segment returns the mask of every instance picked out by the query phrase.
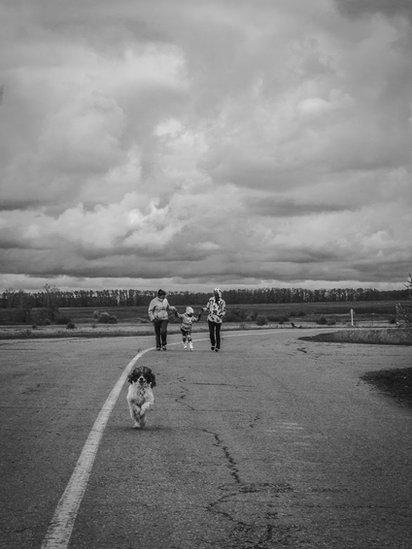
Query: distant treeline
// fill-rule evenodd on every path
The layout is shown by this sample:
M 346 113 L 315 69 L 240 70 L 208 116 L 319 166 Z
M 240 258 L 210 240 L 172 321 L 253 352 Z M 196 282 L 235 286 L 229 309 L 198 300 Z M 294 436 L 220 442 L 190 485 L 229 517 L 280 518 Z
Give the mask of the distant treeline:
M 31 292 L 8 290 L 2 293 L 0 299 L 0 308 L 16 308 L 20 309 L 43 308 L 56 309 L 60 307 L 117 307 L 147 305 L 154 296 L 155 292 L 132 289 L 98 290 L 76 290 L 64 291 L 48 287 L 41 291 Z M 396 300 L 403 300 L 408 298 L 408 290 L 390 290 L 380 291 L 375 289 L 365 288 L 354 289 L 350 288 L 322 289 L 313 290 L 298 288 L 260 288 L 258 289 L 237 289 L 225 290 L 223 296 L 229 305 L 245 304 L 276 303 L 352 302 L 357 301 Z M 189 303 L 193 305 L 201 305 L 206 303 L 210 293 L 182 291 L 175 291 L 168 294 L 169 301 L 174 305 L 185 305 Z

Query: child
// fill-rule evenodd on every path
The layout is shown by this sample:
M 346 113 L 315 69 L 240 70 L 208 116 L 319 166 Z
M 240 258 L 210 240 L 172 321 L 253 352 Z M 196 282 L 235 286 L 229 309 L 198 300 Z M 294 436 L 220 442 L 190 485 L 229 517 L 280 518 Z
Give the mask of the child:
M 193 351 L 193 346 L 191 333 L 192 331 L 192 326 L 193 322 L 198 322 L 200 315 L 197 317 L 194 316 L 194 312 L 193 308 L 188 306 L 183 314 L 178 313 L 176 309 L 174 309 L 175 315 L 182 321 L 181 328 L 183 346 L 186 351 L 188 347 L 187 344 L 188 343 L 190 351 Z

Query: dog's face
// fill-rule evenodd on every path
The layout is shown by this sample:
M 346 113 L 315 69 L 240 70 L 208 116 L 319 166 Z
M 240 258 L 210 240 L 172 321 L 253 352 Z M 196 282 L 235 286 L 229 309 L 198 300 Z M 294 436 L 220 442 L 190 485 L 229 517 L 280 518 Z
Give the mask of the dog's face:
M 143 367 L 136 368 L 128 375 L 128 383 L 137 383 L 142 386 L 146 386 L 155 387 L 156 383 L 155 376 L 150 368 L 145 366 Z

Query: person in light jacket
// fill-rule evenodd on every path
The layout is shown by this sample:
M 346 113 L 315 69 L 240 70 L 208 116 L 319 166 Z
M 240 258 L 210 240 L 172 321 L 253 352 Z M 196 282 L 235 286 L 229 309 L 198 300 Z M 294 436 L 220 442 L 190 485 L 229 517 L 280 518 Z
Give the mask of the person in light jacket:
M 221 342 L 220 332 L 222 324 L 223 318 L 226 312 L 226 304 L 222 297 L 222 291 L 218 288 L 214 288 L 214 295 L 209 300 L 206 306 L 201 310 L 209 312 L 207 319 L 208 320 L 211 350 L 217 352 L 220 350 Z
M 173 311 L 175 308 L 170 306 L 166 297 L 166 291 L 159 289 L 155 298 L 150 302 L 148 310 L 149 319 L 153 324 L 155 333 L 156 345 L 156 349 L 166 351 L 167 347 L 167 329 L 169 316 L 168 315 L 169 311 Z

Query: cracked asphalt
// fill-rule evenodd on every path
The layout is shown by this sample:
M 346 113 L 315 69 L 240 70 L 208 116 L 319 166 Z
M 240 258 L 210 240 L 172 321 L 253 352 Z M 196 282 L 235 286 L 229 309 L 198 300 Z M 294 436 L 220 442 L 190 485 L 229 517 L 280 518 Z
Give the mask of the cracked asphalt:
M 195 350 L 192 354 L 172 345 L 166 353 L 148 352 L 140 360 L 157 373 L 156 401 L 145 430 L 132 430 L 126 402 L 126 386 L 109 420 L 74 527 L 69 548 L 181 549 L 186 548 L 407 548 L 411 547 L 409 437 L 410 411 L 359 378 L 366 371 L 409 366 L 411 355 L 409 347 L 357 345 L 298 341 L 299 332 L 287 329 L 232 338 L 225 332 L 221 353 L 211 352 L 206 341 L 195 342 Z M 152 345 L 152 338 L 128 338 L 89 340 L 8 341 L 0 343 L 1 371 L 1 477 L 0 546 L 7 548 L 38 548 L 97 414 L 124 367 L 137 352 Z M 170 336 L 170 342 L 178 341 L 178 336 Z

